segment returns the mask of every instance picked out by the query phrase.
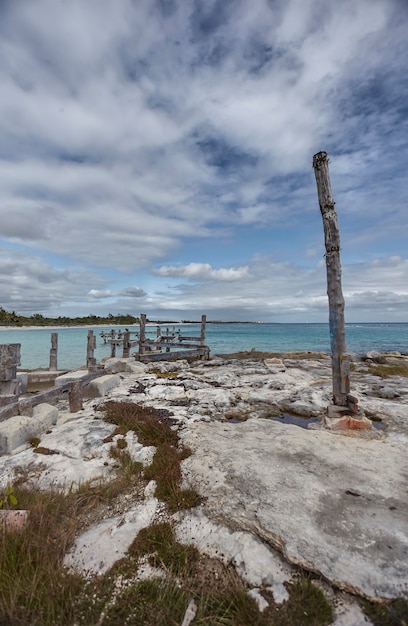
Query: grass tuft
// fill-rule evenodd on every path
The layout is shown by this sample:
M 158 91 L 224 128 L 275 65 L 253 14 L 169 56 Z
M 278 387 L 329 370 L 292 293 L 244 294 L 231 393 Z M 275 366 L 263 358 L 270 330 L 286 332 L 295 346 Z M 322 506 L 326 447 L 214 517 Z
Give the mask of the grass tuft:
M 314 626 L 325 626 L 331 624 L 334 620 L 334 612 L 323 592 L 306 577 L 290 586 L 290 597 L 279 612 L 279 619 L 278 623 L 283 626 Z
M 178 372 L 174 371 L 172 372 L 164 372 L 157 368 L 153 368 L 149 370 L 149 373 L 151 373 L 155 374 L 157 378 L 170 379 L 174 379 L 178 377 Z
M 367 369 L 367 373 L 377 376 L 381 378 L 388 378 L 394 376 L 408 377 L 408 365 L 403 364 L 399 365 L 380 365 L 368 364 Z
M 187 569 L 190 575 L 195 567 L 199 559 L 199 552 L 194 546 L 181 544 L 176 541 L 172 527 L 169 522 L 162 522 L 150 526 L 140 531 L 130 547 L 128 551 L 131 556 L 139 557 L 145 555 L 151 555 L 150 564 L 155 567 L 163 567 L 171 571 L 175 574 L 183 573 L 185 576 Z
M 362 607 L 364 612 L 370 620 L 373 626 L 406 626 L 408 623 L 408 600 L 401 598 L 393 600 L 389 605 L 371 603 L 366 600 L 362 601 Z
M 144 477 L 148 480 L 156 480 L 156 497 L 167 504 L 170 512 L 194 507 L 201 503 L 201 499 L 197 492 L 191 489 L 180 489 L 182 478 L 180 463 L 191 455 L 191 450 L 184 447 L 178 448 L 178 436 L 168 422 L 170 412 L 142 406 L 132 402 L 110 402 L 105 404 L 103 408 L 107 421 L 116 425 L 118 433 L 125 435 L 128 430 L 133 430 L 137 435 L 139 442 L 144 445 L 155 446 L 156 450 L 151 465 L 144 470 Z M 123 451 L 119 452 L 114 448 L 110 454 L 120 458 Z
M 120 434 L 125 435 L 129 430 L 133 431 L 137 434 L 138 440 L 142 445 L 158 446 L 164 444 L 177 445 L 178 441 L 177 433 L 171 429 L 166 421 L 173 413 L 164 409 L 156 409 L 152 407 L 146 407 L 130 402 L 118 402 L 112 401 L 105 404 L 102 409 L 105 413 L 105 420 L 110 423 L 115 424 L 117 428 L 114 434 Z

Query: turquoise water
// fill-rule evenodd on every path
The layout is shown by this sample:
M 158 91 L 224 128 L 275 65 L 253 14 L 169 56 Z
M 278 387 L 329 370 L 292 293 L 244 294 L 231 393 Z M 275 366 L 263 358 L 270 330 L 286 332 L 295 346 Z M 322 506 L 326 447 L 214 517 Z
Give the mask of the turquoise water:
M 278 352 L 296 350 L 319 351 L 330 352 L 329 324 L 261 324 L 251 323 L 237 324 L 207 324 L 206 333 L 206 342 L 209 346 L 212 354 L 249 350 L 253 348 L 257 350 Z M 87 337 L 88 330 L 93 330 L 97 341 L 95 356 L 98 361 L 110 355 L 110 345 L 105 345 L 99 334 L 103 331 L 107 332 L 112 328 L 124 330 L 124 327 L 114 326 L 107 328 L 97 327 L 52 329 L 48 328 L 0 330 L 0 343 L 21 343 L 21 369 L 48 368 L 51 342 L 51 332 L 58 332 L 58 369 L 71 369 L 86 364 Z M 347 347 L 349 351 L 361 354 L 370 350 L 408 352 L 408 324 L 366 323 L 368 324 L 346 324 Z M 200 324 L 188 324 L 180 326 L 163 325 L 164 330 L 167 326 L 171 330 L 180 328 L 183 335 L 200 336 Z M 151 337 L 156 336 L 156 327 L 149 327 Z M 139 329 L 137 325 L 128 329 L 133 332 Z M 116 355 L 122 355 L 119 348 Z M 133 348 L 131 353 L 137 349 Z

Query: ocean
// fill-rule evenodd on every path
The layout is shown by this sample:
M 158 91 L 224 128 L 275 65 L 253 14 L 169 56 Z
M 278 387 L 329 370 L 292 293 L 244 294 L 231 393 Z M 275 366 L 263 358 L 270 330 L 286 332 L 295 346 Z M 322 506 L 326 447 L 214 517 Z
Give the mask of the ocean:
M 211 355 L 250 350 L 254 348 L 260 351 L 283 352 L 297 350 L 330 352 L 329 324 L 226 323 L 208 323 L 206 329 L 206 344 L 210 347 Z M 89 330 L 93 330 L 96 340 L 95 356 L 98 362 L 102 359 L 110 356 L 110 346 L 104 343 L 101 332 L 108 332 L 112 329 L 125 331 L 124 327 L 115 326 L 105 327 L 44 328 L 0 328 L 0 344 L 13 343 L 21 343 L 21 362 L 20 369 L 48 368 L 51 343 L 51 332 L 58 332 L 58 369 L 69 370 L 82 366 L 86 363 L 87 335 Z M 347 351 L 362 354 L 370 350 L 408 352 L 408 323 L 346 323 Z M 200 336 L 200 324 L 173 325 L 165 324 L 161 327 L 171 331 L 180 329 L 183 335 Z M 149 326 L 149 337 L 153 338 L 156 334 L 156 326 Z M 138 331 L 138 325 L 128 327 L 131 332 Z M 117 356 L 122 356 L 120 347 L 117 351 Z M 131 350 L 131 354 L 136 351 L 136 347 Z

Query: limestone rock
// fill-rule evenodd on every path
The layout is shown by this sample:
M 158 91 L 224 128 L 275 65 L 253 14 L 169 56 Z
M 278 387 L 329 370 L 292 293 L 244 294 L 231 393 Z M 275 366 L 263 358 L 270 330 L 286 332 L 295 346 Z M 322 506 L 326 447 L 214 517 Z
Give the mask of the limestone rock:
M 394 598 L 402 595 L 408 598 L 407 557 L 408 551 L 406 475 L 408 471 L 408 460 L 399 447 L 384 442 L 336 437 L 326 432 L 306 430 L 269 421 L 251 419 L 241 424 L 199 423 L 190 426 L 184 442 L 196 452 L 185 463 L 186 478 L 207 498 L 205 509 L 208 516 L 250 531 L 284 553 L 289 561 L 320 573 L 339 587 L 370 597 Z

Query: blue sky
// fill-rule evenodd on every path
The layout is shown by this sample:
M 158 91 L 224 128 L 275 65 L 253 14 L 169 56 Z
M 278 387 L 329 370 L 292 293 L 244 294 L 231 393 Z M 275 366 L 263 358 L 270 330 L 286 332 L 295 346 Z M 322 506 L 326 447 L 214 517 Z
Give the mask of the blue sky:
M 69 315 L 145 312 L 151 319 L 199 319 L 204 312 L 209 319 L 284 322 L 328 321 L 323 231 L 312 164 L 312 155 L 321 150 L 329 152 L 331 181 L 341 232 L 343 283 L 347 321 L 408 321 L 407 193 L 408 149 L 408 2 L 404 0 L 60 0 L 1 0 L 0 11 L 0 306 L 22 314 Z

